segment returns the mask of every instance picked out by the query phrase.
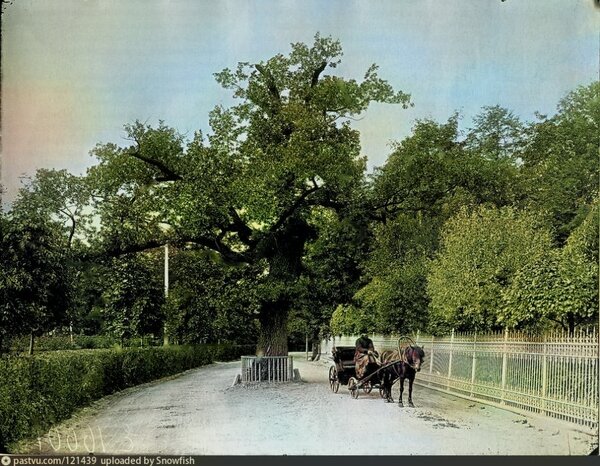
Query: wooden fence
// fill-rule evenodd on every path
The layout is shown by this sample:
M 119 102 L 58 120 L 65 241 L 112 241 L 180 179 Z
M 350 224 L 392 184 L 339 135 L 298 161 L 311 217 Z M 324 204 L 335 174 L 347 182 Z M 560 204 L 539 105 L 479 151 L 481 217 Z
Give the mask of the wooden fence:
M 563 332 L 554 332 L 539 337 L 518 332 L 506 332 L 481 334 L 453 332 L 450 336 L 440 337 L 419 334 L 411 336 L 417 344 L 424 347 L 426 357 L 421 371 L 417 376 L 416 383 L 454 394 L 517 410 L 539 413 L 592 428 L 598 426 L 599 371 L 598 328 L 588 328 L 577 331 L 571 336 Z M 398 346 L 398 337 L 373 335 L 372 337 L 376 350 L 393 349 Z M 353 346 L 357 336 L 337 338 L 323 343 L 323 352 L 330 352 L 332 346 Z
M 241 361 L 242 365 L 241 378 L 241 383 L 274 382 L 287 382 L 293 380 L 293 361 L 292 357 L 284 356 L 265 356 L 261 357 L 255 356 L 242 356 Z

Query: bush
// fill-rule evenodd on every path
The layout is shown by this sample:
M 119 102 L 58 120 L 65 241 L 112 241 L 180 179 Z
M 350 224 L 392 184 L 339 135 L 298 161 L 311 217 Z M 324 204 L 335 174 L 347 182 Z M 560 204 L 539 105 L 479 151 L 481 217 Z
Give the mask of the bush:
M 54 336 L 42 336 L 34 338 L 34 352 L 45 351 L 73 350 L 82 349 L 90 349 L 111 348 L 119 343 L 118 339 L 111 336 L 106 336 L 96 335 L 92 336 L 84 335 L 74 335 L 71 343 L 71 337 L 67 335 L 56 335 Z M 29 351 L 29 336 L 13 337 L 10 342 L 10 351 L 14 353 L 24 353 Z
M 250 347 L 227 345 L 201 345 L 197 346 L 175 346 L 142 348 L 57 351 L 43 353 L 29 357 L 0 357 L 0 413 L 0 452 L 6 451 L 10 444 L 22 439 L 34 437 L 45 432 L 54 424 L 72 415 L 74 411 L 101 397 L 126 388 L 207 364 L 217 360 L 232 360 L 251 351 Z
M 122 344 L 126 347 L 159 346 L 162 345 L 162 340 L 158 338 L 146 337 L 142 339 L 140 337 L 127 339 L 122 342 L 119 338 L 108 335 L 73 335 L 73 341 L 71 341 L 71 337 L 67 335 L 56 335 L 52 336 L 42 336 L 34 338 L 34 352 L 45 351 L 73 350 L 84 349 L 109 349 Z M 19 336 L 11 339 L 10 344 L 10 351 L 14 353 L 26 353 L 29 349 L 29 336 Z

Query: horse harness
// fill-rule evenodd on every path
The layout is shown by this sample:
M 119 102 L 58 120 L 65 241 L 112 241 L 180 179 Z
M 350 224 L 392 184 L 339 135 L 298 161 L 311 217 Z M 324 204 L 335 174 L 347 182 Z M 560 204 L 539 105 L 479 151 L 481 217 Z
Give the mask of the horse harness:
M 415 349 L 411 346 L 407 346 L 401 354 L 401 361 L 406 364 L 411 368 L 416 371 L 416 368 L 412 362 L 409 362 L 407 355 L 409 348 L 411 352 Z

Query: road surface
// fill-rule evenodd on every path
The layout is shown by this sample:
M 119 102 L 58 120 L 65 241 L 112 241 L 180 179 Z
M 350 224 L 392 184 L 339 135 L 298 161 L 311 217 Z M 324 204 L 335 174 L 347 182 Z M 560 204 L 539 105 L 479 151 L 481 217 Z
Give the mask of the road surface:
M 413 395 L 416 408 L 403 407 L 383 402 L 376 389 L 369 396 L 362 393 L 357 400 L 351 398 L 345 386 L 341 386 L 338 394 L 331 393 L 327 379 L 329 361 L 307 362 L 302 354 L 295 354 L 294 366 L 300 370 L 303 382 L 246 387 L 232 384 L 240 366 L 239 362 L 219 363 L 186 372 L 178 376 L 132 388 L 100 400 L 52 430 L 37 442 L 19 447 L 21 452 L 38 453 L 82 453 L 235 455 L 544 455 L 586 455 L 595 447 L 595 438 L 558 421 L 536 416 L 524 416 L 416 386 Z M 394 397 L 399 396 L 395 387 Z

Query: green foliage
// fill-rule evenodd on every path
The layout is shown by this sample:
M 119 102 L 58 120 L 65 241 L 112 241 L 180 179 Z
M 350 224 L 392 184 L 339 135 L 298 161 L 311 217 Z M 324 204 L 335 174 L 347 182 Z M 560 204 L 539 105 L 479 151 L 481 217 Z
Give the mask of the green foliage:
M 365 265 L 371 281 L 353 296 L 355 305 L 369 309 L 373 314 L 376 324 L 376 331 L 384 333 L 404 333 L 423 328 L 428 319 L 428 307 L 429 301 L 426 291 L 426 259 L 432 255 L 437 243 L 437 220 L 420 215 L 414 216 L 400 213 L 396 218 L 375 227 L 376 246 Z
M 104 318 L 103 311 L 104 304 L 103 295 L 105 288 L 110 281 L 105 281 L 104 277 L 108 275 L 110 260 L 105 263 L 90 261 L 79 261 L 76 266 L 77 270 L 74 285 L 74 289 L 73 308 L 70 316 L 73 330 L 75 334 L 94 335 L 102 333 L 107 325 Z
M 39 223 L 27 218 L 2 217 L 0 219 L 0 267 L 3 271 L 0 275 L 0 350 L 3 341 L 8 335 L 47 331 L 66 322 L 67 314 L 72 298 L 72 272 L 68 265 L 69 258 L 63 239 L 53 223 Z
M 372 331 L 388 334 L 392 333 L 405 334 L 424 328 L 428 320 L 428 307 L 429 301 L 426 294 L 426 267 L 424 258 L 409 258 L 396 267 L 390 267 L 386 273 L 380 277 L 377 276 L 353 296 L 361 308 L 369 311 L 373 316 L 375 327 Z
M 230 346 L 173 346 L 156 348 L 113 350 L 88 350 L 45 353 L 34 357 L 0 357 L 0 419 L 0 446 L 8 446 L 19 440 L 42 434 L 52 425 L 72 415 L 74 411 L 107 394 L 159 378 L 168 376 L 218 360 L 222 361 L 234 359 L 248 352 L 250 347 Z
M 497 106 L 488 106 L 483 108 L 482 112 L 474 118 L 474 126 L 467 136 L 465 145 L 485 159 L 499 159 L 503 158 L 516 159 L 525 138 L 522 124 L 514 114 L 507 109 Z
M 418 121 L 413 129 L 412 135 L 396 145 L 385 166 L 376 171 L 373 181 L 373 202 L 378 208 L 375 217 L 384 221 L 374 227 L 375 241 L 366 267 L 371 282 L 355 296 L 357 305 L 370 307 L 375 314 L 379 332 L 408 332 L 425 326 L 434 317 L 429 314 L 429 297 L 427 293 L 427 262 L 438 249 L 440 230 L 445 221 L 466 206 L 473 207 L 481 204 L 501 206 L 512 204 L 519 196 L 518 169 L 510 152 L 518 145 L 520 124 L 509 112 L 498 107 L 488 107 L 475 120 L 475 126 L 463 140 L 458 128 L 459 118 L 456 114 L 443 124 L 427 120 Z
M 574 230 L 567 241 L 567 245 L 561 249 L 554 249 L 517 272 L 511 286 L 505 290 L 505 305 L 498 317 L 509 327 L 520 326 L 539 327 L 544 324 L 544 318 L 558 323 L 572 333 L 576 325 L 587 324 L 598 320 L 598 205 L 596 204 L 582 224 Z
M 91 220 L 89 208 L 90 204 L 90 190 L 86 179 L 73 175 L 65 170 L 38 169 L 35 176 L 19 191 L 17 198 L 13 203 L 12 214 L 14 218 L 22 220 L 26 219 L 40 223 L 51 221 L 59 225 L 62 232 L 67 241 L 67 246 L 71 247 L 74 241 L 79 241 L 88 234 Z
M 582 86 L 570 93 L 559 102 L 557 114 L 550 118 L 540 115 L 538 121 L 528 126 L 527 133 L 527 143 L 521 155 L 524 164 L 522 169 L 523 185 L 527 191 L 524 203 L 545 214 L 546 220 L 551 227 L 559 244 L 563 245 L 570 234 L 586 216 L 586 207 L 592 203 L 598 192 L 600 165 L 599 149 L 600 145 L 600 81 L 596 81 L 587 86 Z
M 498 310 L 503 307 L 503 290 L 511 285 L 517 273 L 548 254 L 551 247 L 550 233 L 542 227 L 536 217 L 526 212 L 519 212 L 512 208 L 491 209 L 482 207 L 471 212 L 464 210 L 447 222 L 442 233 L 442 245 L 435 260 L 431 264 L 427 287 L 431 302 L 432 312 L 458 329 L 494 329 L 504 324 L 498 318 Z
M 362 266 L 368 251 L 369 243 L 372 239 L 364 209 L 357 203 L 353 207 L 337 214 L 327 210 L 314 211 L 311 222 L 317 230 L 317 239 L 306 246 L 303 274 L 298 283 L 295 302 L 290 321 L 290 330 L 295 330 L 296 338 L 302 341 L 307 333 L 313 343 L 331 333 L 330 322 L 334 310 L 341 304 L 351 303 L 353 294 L 358 290 L 361 283 Z
M 153 339 L 147 338 L 133 338 L 124 340 L 112 335 L 91 335 L 73 334 L 72 339 L 70 335 L 43 335 L 35 339 L 34 344 L 34 352 L 41 351 L 75 350 L 84 349 L 108 349 L 117 347 L 122 345 L 126 347 L 137 347 L 162 344 L 162 339 L 158 338 Z M 26 353 L 29 347 L 29 337 L 25 336 L 10 339 L 9 345 L 11 353 Z
M 293 43 L 289 52 L 257 63 L 243 63 L 215 74 L 216 80 L 238 100 L 229 108 L 218 106 L 209 114 L 209 131 L 188 138 L 161 121 L 156 126 L 135 122 L 125 126 L 129 145 L 100 144 L 91 151 L 97 162 L 83 178 L 61 170 L 39 170 L 18 196 L 9 215 L 0 216 L 0 352 L 8 337 L 29 332 L 41 334 L 71 323 L 77 334 L 109 333 L 122 340 L 137 336 L 162 334 L 164 323 L 171 340 L 188 343 L 229 341 L 266 343 L 285 352 L 283 325 L 299 340 L 308 334 L 313 341 L 331 332 L 407 332 L 427 326 L 430 330 L 544 326 L 552 320 L 571 329 L 597 315 L 598 263 L 598 186 L 600 134 L 600 81 L 578 88 L 561 99 L 555 115 L 524 124 L 510 110 L 497 106 L 484 107 L 469 130 L 461 131 L 458 113 L 441 123 L 426 119 L 416 122 L 411 135 L 395 145 L 385 165 L 365 180 L 366 159 L 360 155 L 360 136 L 350 123 L 375 101 L 410 106 L 410 97 L 379 77 L 376 64 L 368 68 L 361 80 L 339 76 L 342 48 L 338 41 L 316 35 L 312 44 Z M 163 299 L 161 255 L 154 249 L 168 242 L 173 249 L 169 300 Z M 283 335 L 275 344 L 272 335 Z
M 127 338 L 151 334 L 157 335 L 162 332 L 164 292 L 160 265 L 160 258 L 151 254 L 140 254 L 138 255 L 128 255 L 113 260 L 110 266 L 106 269 L 103 279 L 103 298 L 104 304 L 103 313 L 110 333 L 120 338 Z
M 471 329 L 505 326 L 544 326 L 551 319 L 569 328 L 590 320 L 596 313 L 598 227 L 589 220 L 590 206 L 597 195 L 600 139 L 600 83 L 596 82 L 571 92 L 559 103 L 557 115 L 524 125 L 510 111 L 497 106 L 485 107 L 463 139 L 456 114 L 443 125 L 427 120 L 417 122 L 411 135 L 396 146 L 385 166 L 375 172 L 372 193 L 377 216 L 384 224 L 375 228 L 375 243 L 367 268 L 372 282 L 361 291 L 374 311 L 387 308 L 388 323 L 401 321 L 391 317 L 403 315 L 406 322 L 412 320 L 406 304 L 431 301 L 428 325 L 431 331 L 444 331 L 452 327 Z M 497 220 L 493 226 L 483 217 L 458 226 L 457 219 L 465 216 L 463 208 L 481 210 L 480 205 L 519 208 L 530 212 L 531 226 L 522 229 L 510 215 Z M 426 281 L 430 296 L 414 294 L 416 281 L 401 282 L 406 265 L 425 260 L 438 250 L 438 256 Z M 440 226 L 454 215 L 441 235 L 452 229 L 453 240 L 447 239 L 439 252 Z M 430 221 L 430 232 L 418 234 L 417 221 Z M 566 245 L 563 251 L 554 251 L 552 245 Z M 431 238 L 420 244 L 413 238 Z M 583 245 L 574 247 L 577 237 Z M 572 252 L 576 250 L 587 250 L 586 254 Z M 536 250 L 535 239 L 541 239 Z
M 363 307 L 358 307 L 351 304 L 347 305 L 339 305 L 333 313 L 331 318 L 330 327 L 333 335 L 355 335 L 365 333 L 369 333 L 375 330 L 376 326 L 373 312 Z
M 280 54 L 259 63 L 239 63 L 234 70 L 226 69 L 214 75 L 220 84 L 233 92 L 239 103 L 230 108 L 216 107 L 209 115 L 210 132 L 205 135 L 199 132 L 188 142 L 176 131 L 161 122 L 156 128 L 138 122 L 125 127 L 132 146 L 100 145 L 92 152 L 99 163 L 89 170 L 88 179 L 97 199 L 97 211 L 101 216 L 100 234 L 94 246 L 109 254 L 117 255 L 127 251 L 136 251 L 168 242 L 183 248 L 191 244 L 215 251 L 223 261 L 232 264 L 248 264 L 254 272 L 252 279 L 259 304 L 258 320 L 267 331 L 259 337 L 259 345 L 277 335 L 286 336 L 277 326 L 285 324 L 298 290 L 307 244 L 316 239 L 317 228 L 311 224 L 314 210 L 323 209 L 341 211 L 352 202 L 354 189 L 363 182 L 365 160 L 360 154 L 360 134 L 351 126 L 351 118 L 367 110 L 371 102 L 382 102 L 409 106 L 409 95 L 396 91 L 378 75 L 377 66 L 369 67 L 362 80 L 346 79 L 334 74 L 342 54 L 340 42 L 317 35 L 312 45 L 294 43 L 288 56 Z M 179 294 L 168 307 L 178 309 L 188 298 Z M 277 352 L 285 352 L 285 341 L 267 342 Z M 274 328 L 266 322 L 279 322 Z
M 190 250 L 175 250 L 171 248 L 173 252 L 170 264 L 170 286 L 169 297 L 166 304 L 167 324 L 167 332 L 174 341 L 187 344 L 223 342 L 255 343 L 257 330 L 256 315 L 258 311 L 258 302 L 252 284 L 253 275 L 257 273 L 248 266 L 242 265 L 235 267 L 225 265 L 206 251 Z
M 392 218 L 399 213 L 415 215 L 419 213 L 438 219 L 442 222 L 454 214 L 464 205 L 473 206 L 480 204 L 509 205 L 518 197 L 517 168 L 509 157 L 493 157 L 489 155 L 489 148 L 484 149 L 474 142 L 467 144 L 461 140 L 458 128 L 458 115 L 455 115 L 442 125 L 430 120 L 421 120 L 415 124 L 412 135 L 396 145 L 385 166 L 375 171 L 373 183 L 373 203 L 383 218 Z M 473 132 L 466 137 L 475 141 L 486 136 Z

